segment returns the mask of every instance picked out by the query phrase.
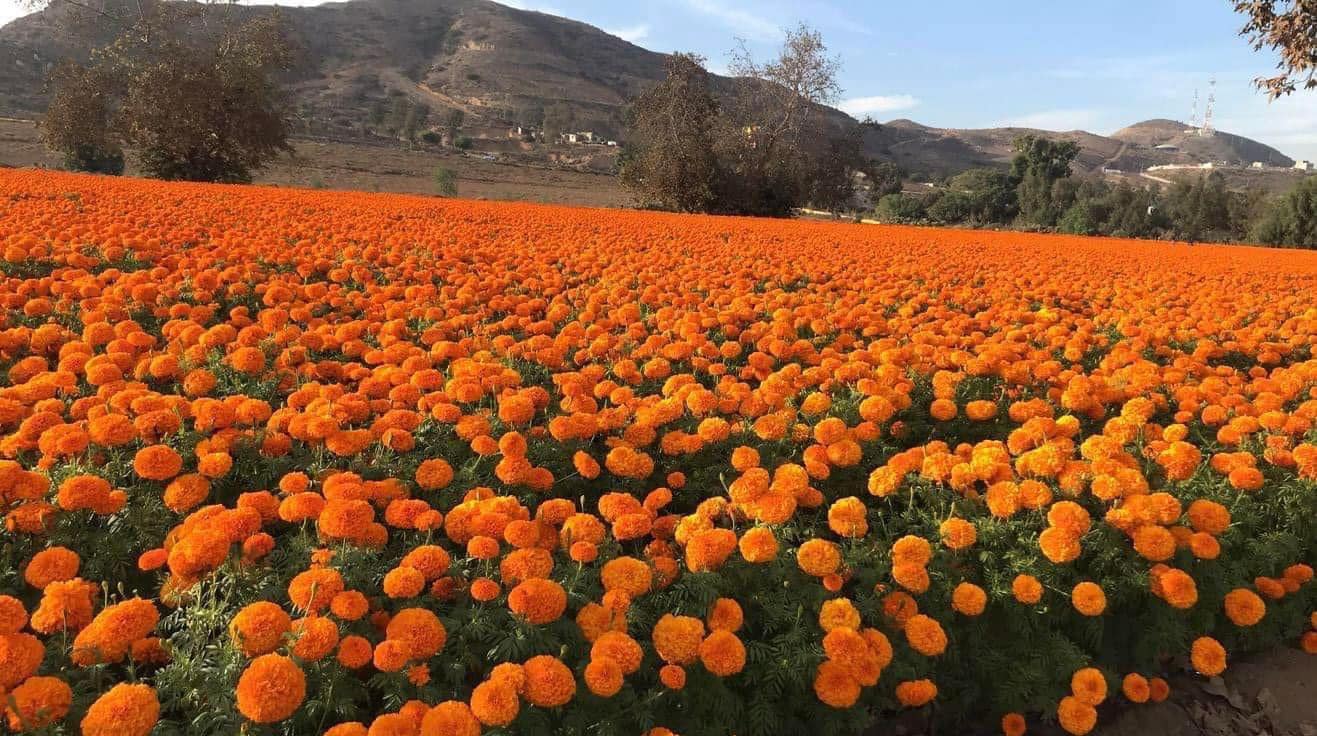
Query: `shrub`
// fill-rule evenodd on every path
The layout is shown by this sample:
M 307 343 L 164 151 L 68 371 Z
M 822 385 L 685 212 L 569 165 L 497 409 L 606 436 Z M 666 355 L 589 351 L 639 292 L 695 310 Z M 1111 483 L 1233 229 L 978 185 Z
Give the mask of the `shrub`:
M 458 192 L 458 186 L 456 173 L 451 169 L 444 167 L 439 167 L 434 170 L 433 179 L 436 193 L 442 196 L 456 196 Z

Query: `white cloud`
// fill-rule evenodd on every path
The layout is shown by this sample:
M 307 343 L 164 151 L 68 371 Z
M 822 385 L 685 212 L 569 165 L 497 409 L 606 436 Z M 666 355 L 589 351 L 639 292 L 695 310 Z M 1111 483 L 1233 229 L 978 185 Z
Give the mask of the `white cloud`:
M 1022 127 L 1061 132 L 1076 130 L 1093 130 L 1102 127 L 1105 117 L 1103 111 L 1091 108 L 1062 108 L 1012 116 L 995 123 L 990 127 Z
M 889 113 L 911 109 L 919 105 L 920 101 L 913 96 L 906 94 L 899 95 L 882 95 L 851 98 L 840 101 L 838 108 L 855 117 L 861 117 L 867 115 Z
M 751 11 L 733 7 L 724 0 L 686 0 L 687 5 L 697 12 L 712 18 L 733 29 L 737 35 L 753 40 L 772 41 L 781 38 L 781 29 L 779 25 Z
M 606 28 L 602 29 L 608 33 L 630 43 L 636 43 L 648 37 L 651 28 L 646 24 L 638 24 L 634 26 L 614 29 Z

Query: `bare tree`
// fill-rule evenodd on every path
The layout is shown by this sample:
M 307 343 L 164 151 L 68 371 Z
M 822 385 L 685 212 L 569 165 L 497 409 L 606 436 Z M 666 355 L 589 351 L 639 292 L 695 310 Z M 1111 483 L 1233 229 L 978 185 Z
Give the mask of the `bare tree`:
M 832 145 L 834 137 L 845 132 L 830 129 L 824 106 L 837 98 L 841 90 L 837 78 L 841 62 L 829 55 L 821 33 L 802 24 L 786 31 L 784 41 L 775 58 L 763 64 L 755 60 L 742 41 L 733 52 L 729 68 L 733 76 L 741 78 L 742 88 L 726 121 L 728 127 L 718 138 L 718 151 L 731 173 L 727 181 L 727 196 L 738 203 L 737 210 L 754 214 L 785 215 L 816 194 L 831 189 L 810 178 L 823 172 L 838 172 L 851 167 L 835 162 L 824 167 L 820 161 L 852 148 Z
M 1234 9 L 1248 18 L 1239 34 L 1248 36 L 1255 50 L 1270 48 L 1280 56 L 1277 66 L 1281 73 L 1275 76 L 1258 78 L 1255 83 L 1273 99 L 1293 92 L 1301 86 L 1307 89 L 1317 88 L 1317 0 L 1234 0 Z
M 820 106 L 831 103 L 840 95 L 841 89 L 836 77 L 840 69 L 839 59 L 828 56 L 822 34 L 802 23 L 794 29 L 786 30 L 783 44 L 776 58 L 766 63 L 758 63 L 740 39 L 729 64 L 730 73 L 734 76 L 759 81 L 748 87 L 740 101 L 743 114 L 757 126 L 757 137 L 771 146 L 780 139 L 797 136 L 806 125 L 820 114 Z

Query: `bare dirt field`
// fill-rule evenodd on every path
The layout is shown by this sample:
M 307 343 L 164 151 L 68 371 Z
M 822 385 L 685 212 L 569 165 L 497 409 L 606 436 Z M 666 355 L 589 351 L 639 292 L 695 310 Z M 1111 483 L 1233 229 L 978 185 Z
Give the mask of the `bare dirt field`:
M 320 140 L 293 139 L 296 152 L 257 174 L 256 183 L 352 190 L 435 194 L 434 171 L 441 167 L 451 169 L 457 176 L 458 196 L 465 198 L 524 201 L 606 207 L 626 207 L 631 200 L 612 174 L 486 160 L 480 153 L 466 155 L 430 149 L 407 150 L 396 145 L 376 145 Z M 0 166 L 22 167 L 39 166 L 58 168 L 60 159 L 44 148 L 30 120 L 0 119 Z M 130 164 L 127 174 L 135 173 Z

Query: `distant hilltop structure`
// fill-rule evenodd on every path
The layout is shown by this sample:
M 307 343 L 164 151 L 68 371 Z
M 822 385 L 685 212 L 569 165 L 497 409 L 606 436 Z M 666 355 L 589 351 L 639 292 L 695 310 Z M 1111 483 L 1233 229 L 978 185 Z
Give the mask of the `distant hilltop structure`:
M 1198 113 L 1200 99 L 1198 89 L 1194 90 L 1193 100 L 1190 119 L 1190 128 L 1185 131 L 1186 134 L 1195 135 L 1201 137 L 1211 137 L 1215 136 L 1214 118 L 1216 98 L 1215 93 L 1216 79 L 1212 78 L 1209 82 L 1209 91 L 1206 103 L 1206 108 L 1201 122 Z

